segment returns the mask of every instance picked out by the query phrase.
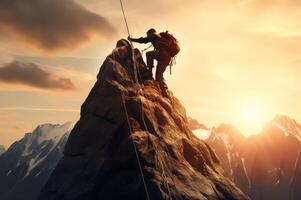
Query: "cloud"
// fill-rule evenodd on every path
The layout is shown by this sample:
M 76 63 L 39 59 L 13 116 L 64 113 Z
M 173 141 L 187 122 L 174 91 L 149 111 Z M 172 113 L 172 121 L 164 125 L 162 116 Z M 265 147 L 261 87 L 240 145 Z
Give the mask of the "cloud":
M 44 70 L 39 66 L 35 64 L 31 63 L 26 63 L 14 61 L 4 65 L 0 68 L 0 82 L 11 84 L 21 84 L 37 88 L 51 90 L 75 90 L 76 88 L 72 81 L 68 78 L 63 78 L 51 73 Z
M 24 42 L 30 45 L 45 51 L 52 52 L 58 50 L 74 49 L 83 43 L 88 42 L 95 38 L 105 39 L 108 38 L 115 33 L 115 30 L 107 19 L 84 8 L 73 0 L 1 0 L 0 7 L 0 31 L 3 31 L 20 39 Z

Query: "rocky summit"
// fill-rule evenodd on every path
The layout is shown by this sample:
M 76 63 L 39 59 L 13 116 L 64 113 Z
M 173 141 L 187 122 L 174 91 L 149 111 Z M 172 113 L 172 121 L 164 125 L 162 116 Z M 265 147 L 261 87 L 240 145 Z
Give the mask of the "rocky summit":
M 184 200 L 245 200 L 250 199 L 238 189 L 230 179 L 226 178 L 215 154 L 207 144 L 193 135 L 188 126 L 188 122 L 184 108 L 169 90 L 169 98 L 163 97 L 156 81 L 152 80 L 147 71 L 140 52 L 135 50 L 135 57 L 139 83 L 135 83 L 134 78 L 131 48 L 126 40 L 120 40 L 113 51 L 105 60 L 101 67 L 95 84 L 81 108 L 81 117 L 71 132 L 64 151 L 64 155 L 41 192 L 39 200 L 89 200 L 93 199 L 110 200 L 123 200 L 127 199 L 136 200 L 150 199 L 155 200 L 175 199 Z

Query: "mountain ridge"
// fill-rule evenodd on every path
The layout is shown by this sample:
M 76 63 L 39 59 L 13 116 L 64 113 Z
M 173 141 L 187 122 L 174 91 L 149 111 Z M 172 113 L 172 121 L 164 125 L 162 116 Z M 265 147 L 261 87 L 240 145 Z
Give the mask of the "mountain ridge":
M 58 161 L 62 157 L 62 152 L 69 134 L 72 123 L 69 122 L 62 125 L 56 124 L 43 124 L 38 126 L 31 132 L 25 134 L 23 138 L 13 143 L 0 157 L 0 200 L 21 200 L 28 199 L 32 200 L 36 199 L 42 186 L 44 185 Z
M 300 138 L 301 130 L 301 125 L 297 123 L 294 119 L 284 115 L 276 115 L 270 122 L 266 123 L 262 130 L 257 135 L 253 135 L 246 137 L 238 130 L 231 125 L 221 126 L 212 130 L 206 140 L 218 156 L 226 175 L 232 179 L 238 186 L 254 200 L 260 199 L 265 200 L 273 199 L 278 200 L 289 199 L 296 200 L 300 200 L 300 190 L 301 190 L 299 161 L 301 149 L 301 142 Z M 216 135 L 221 136 L 226 134 L 226 136 L 220 137 L 216 137 Z

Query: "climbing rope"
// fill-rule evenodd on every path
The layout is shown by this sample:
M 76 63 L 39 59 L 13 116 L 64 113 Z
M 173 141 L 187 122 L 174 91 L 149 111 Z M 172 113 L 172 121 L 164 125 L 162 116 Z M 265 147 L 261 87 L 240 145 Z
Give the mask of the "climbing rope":
M 166 169 L 170 168 L 166 163 L 164 159 L 162 159 L 162 160 L 157 157 L 157 162 L 155 162 L 160 164 L 159 168 L 160 167 L 162 171 L 162 175 L 164 182 L 164 184 L 167 190 L 169 195 L 169 199 L 172 200 L 172 196 L 169 185 L 167 181 L 167 177 L 164 168 Z M 141 98 L 140 101 L 141 105 L 142 121 L 146 131 L 149 133 L 151 133 L 150 132 L 147 127 L 144 116 L 144 110 L 143 112 L 144 107 Z M 154 143 L 148 134 L 148 137 L 151 142 L 152 141 L 153 146 L 155 150 L 155 152 L 159 152 L 159 149 L 155 142 Z M 175 187 L 177 190 L 174 179 L 174 175 L 167 170 L 169 176 L 172 180 Z M 166 153 L 165 153 L 169 158 L 170 156 L 169 151 L 170 150 L 166 149 Z M 144 92 L 143 90 L 143 95 L 146 99 Z M 148 102 L 146 104 L 149 108 Z M 157 136 L 161 139 L 160 135 Z M 176 200 L 178 199 L 175 195 Z M 182 197 L 179 198 L 182 199 Z
M 124 109 L 126 115 L 127 121 L 129 128 L 129 130 L 131 135 L 131 139 L 133 144 L 136 157 L 139 168 L 139 172 L 140 171 L 143 183 L 146 194 L 148 200 L 150 200 L 150 198 L 148 190 L 144 176 L 142 168 L 140 158 L 139 160 L 139 156 L 138 154 L 136 145 L 132 137 L 132 135 L 133 131 L 130 123 L 129 117 L 126 106 L 123 92 L 121 92 L 121 96 Z
M 161 168 L 162 172 L 162 177 L 164 181 L 164 184 L 167 190 L 169 195 L 168 196 L 170 200 L 172 200 L 172 196 L 169 185 L 168 183 L 166 174 L 164 168 L 167 169 L 169 168 L 166 163 L 164 159 L 160 160 L 158 157 L 157 160 L 160 165 L 159 167 Z M 147 133 L 151 133 L 150 132 L 146 124 L 144 116 L 144 108 L 141 97 L 140 100 L 141 116 L 143 125 Z M 141 88 L 140 89 L 142 93 L 142 96 L 146 99 L 146 97 L 144 89 L 144 84 L 142 81 L 141 86 Z M 154 148 L 156 152 L 159 152 L 159 150 L 155 142 L 152 142 Z M 170 176 L 174 184 L 177 190 L 174 179 L 173 177 L 175 176 L 171 173 L 167 174 Z M 165 153 L 169 158 L 170 156 L 169 151 L 167 148 Z M 140 80 L 142 80 L 142 78 L 139 69 L 138 71 L 138 75 Z M 146 105 L 150 110 L 150 106 L 149 106 L 147 101 L 146 101 Z M 149 135 L 147 135 L 150 141 L 152 141 Z M 161 140 L 161 138 L 158 134 L 158 136 Z M 176 200 L 178 199 L 175 195 Z M 181 196 L 180 199 L 182 199 Z
M 130 41 L 132 56 L 133 69 L 134 73 L 134 79 L 136 83 L 138 83 L 137 68 L 135 57 L 135 53 L 134 48 L 132 41 Z M 124 8 L 122 1 L 123 0 L 120 0 L 121 9 L 123 14 L 124 21 L 126 26 L 127 32 L 129 37 L 131 36 L 130 31 L 127 20 L 125 13 Z
M 145 191 L 147 199 L 147 200 L 151 200 L 149 194 L 146 182 L 142 168 L 141 162 L 138 154 L 136 145 L 132 137 L 132 133 L 133 133 L 132 127 L 130 122 L 128 112 L 126 107 L 124 95 L 122 91 L 121 92 L 121 98 L 125 114 L 127 121 L 126 119 L 129 129 L 130 137 L 133 145 L 135 154 L 139 169 L 143 183 L 143 184 Z M 113 60 L 113 64 L 115 68 L 116 61 L 115 56 L 114 50 L 112 53 Z
M 155 150 L 155 152 L 159 152 L 158 148 L 155 143 L 151 139 L 149 135 L 150 132 L 146 124 L 146 122 L 144 116 L 144 108 L 143 103 L 141 97 L 140 99 L 140 103 L 141 113 L 141 117 L 143 125 L 147 133 L 148 139 L 150 141 L 152 141 L 152 143 Z M 166 168 L 166 164 L 164 165 L 164 163 L 157 157 L 156 157 L 158 162 L 155 163 L 159 163 L 161 165 L 160 167 L 162 171 L 162 175 L 164 182 L 164 184 L 167 189 L 169 195 L 169 199 L 172 200 L 171 195 L 171 193 L 169 185 L 167 181 L 166 173 L 165 172 L 164 167 Z M 142 90 L 142 95 L 145 99 L 146 98 L 143 88 Z M 144 85 L 142 82 L 142 86 L 144 89 Z M 139 72 L 138 71 L 138 75 L 141 76 Z
M 136 83 L 139 84 L 138 77 L 141 81 L 142 79 L 140 72 L 137 68 L 137 63 L 136 63 L 134 47 L 132 41 L 130 41 L 131 48 L 132 54 L 131 53 L 134 73 L 134 78 Z M 172 200 L 172 197 L 170 189 L 164 168 L 168 167 L 164 159 L 162 160 L 158 158 L 157 157 L 158 162 L 161 166 L 162 172 L 162 176 L 165 183 L 166 184 L 164 184 L 168 192 L 169 198 L 171 200 Z M 146 193 L 147 199 L 150 200 L 150 198 L 143 172 L 136 145 L 132 137 L 132 141 L 134 148 L 139 168 L 143 182 Z M 127 120 L 127 121 L 129 128 L 130 134 L 134 133 L 133 132 L 130 122 L 128 113 L 125 102 L 124 95 L 125 94 L 121 93 L 121 97 Z M 125 13 L 124 8 L 122 1 L 123 0 L 120 0 L 121 9 L 123 14 L 123 16 L 127 31 L 129 37 L 131 36 L 129 27 Z M 149 133 L 150 133 L 147 127 L 144 117 L 144 107 L 141 99 L 140 97 L 141 114 L 143 125 L 148 134 Z M 146 98 L 144 91 L 144 85 L 142 82 L 141 85 L 140 90 L 142 91 L 142 95 Z M 152 142 L 154 148 L 156 152 L 159 152 L 158 148 L 154 142 Z M 174 183 L 175 186 L 175 183 L 173 177 L 173 176 L 170 172 L 169 175 Z M 143 52 L 153 46 L 151 45 L 143 50 Z M 169 151 L 165 154 L 169 156 Z M 149 140 L 150 140 L 150 136 L 148 135 Z

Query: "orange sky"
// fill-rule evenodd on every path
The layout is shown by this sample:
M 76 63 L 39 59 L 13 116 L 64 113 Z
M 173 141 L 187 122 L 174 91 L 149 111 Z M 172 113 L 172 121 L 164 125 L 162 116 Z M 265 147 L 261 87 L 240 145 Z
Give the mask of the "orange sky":
M 132 36 L 142 36 L 150 26 L 162 31 L 168 30 L 174 34 L 180 42 L 182 49 L 177 59 L 177 64 L 173 69 L 173 75 L 165 74 L 169 87 L 185 106 L 189 115 L 210 127 L 223 123 L 232 123 L 247 135 L 257 133 L 265 121 L 271 120 L 275 114 L 286 114 L 301 122 L 301 70 L 300 66 L 301 62 L 301 1 L 289 0 L 265 0 L 227 0 L 218 1 L 178 0 L 155 1 L 150 2 L 134 0 L 124 0 L 126 10 Z M 85 24 L 80 26 L 88 26 L 86 36 L 74 35 L 82 41 L 73 47 L 63 44 L 61 48 L 50 50 L 24 39 L 24 30 L 4 28 L 0 29 L 0 66 L 14 60 L 38 64 L 42 69 L 55 75 L 69 78 L 78 89 L 69 91 L 47 90 L 20 83 L 8 83 L 0 82 L 0 143 L 7 146 L 17 139 L 21 138 L 25 132 L 31 131 L 37 124 L 49 122 L 58 123 L 77 120 L 79 116 L 78 110 L 95 81 L 95 77 L 104 58 L 112 49 L 117 39 L 127 36 L 120 9 L 119 1 L 105 0 L 77 0 L 74 4 L 79 4 L 90 12 L 94 12 L 103 17 L 115 28 L 115 32 L 111 34 L 95 27 L 98 23 Z M 101 25 L 102 19 L 95 18 Z M 135 45 L 144 49 L 145 45 Z

